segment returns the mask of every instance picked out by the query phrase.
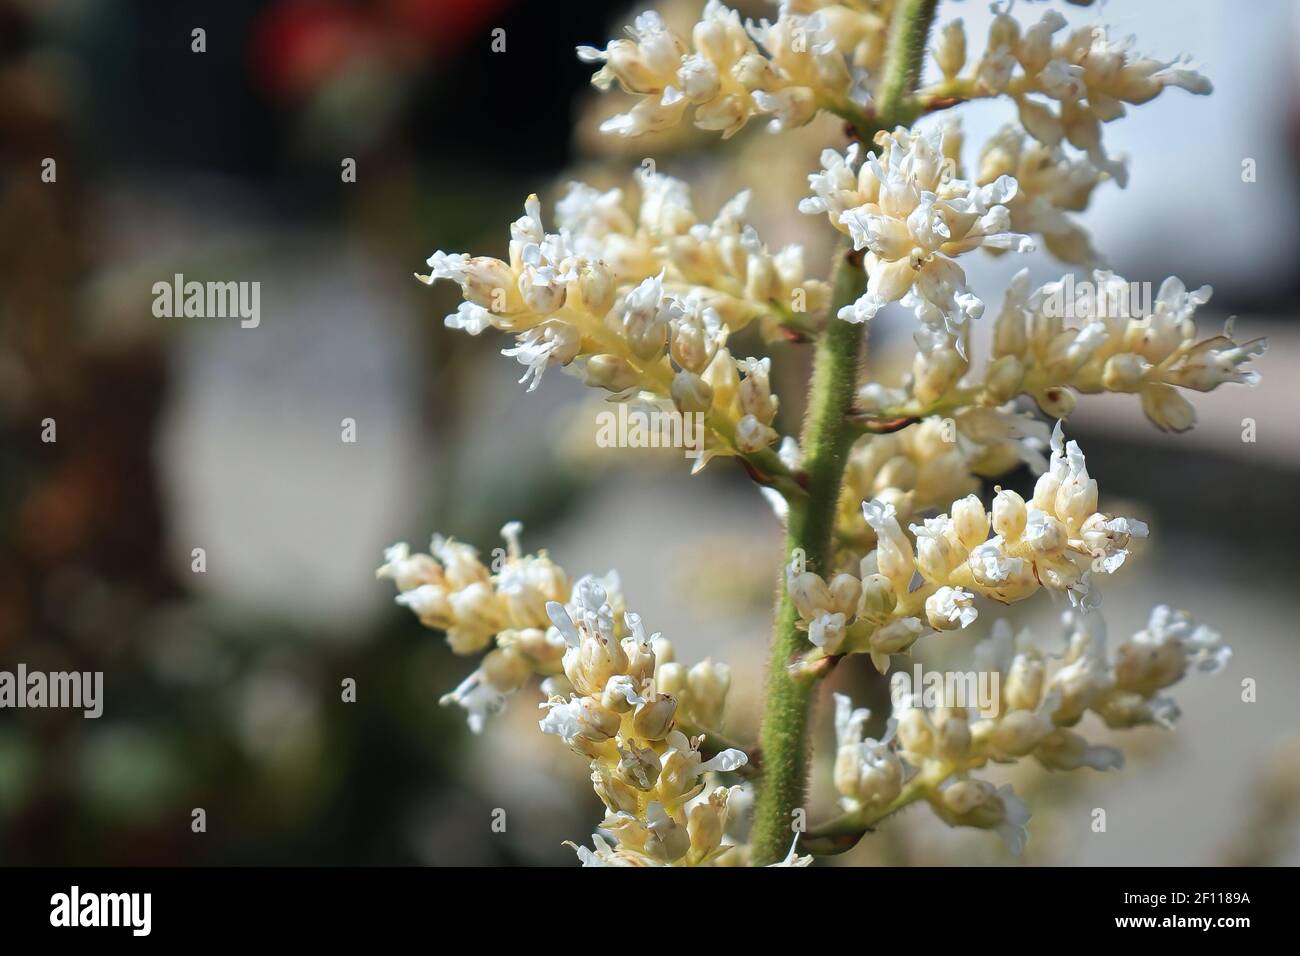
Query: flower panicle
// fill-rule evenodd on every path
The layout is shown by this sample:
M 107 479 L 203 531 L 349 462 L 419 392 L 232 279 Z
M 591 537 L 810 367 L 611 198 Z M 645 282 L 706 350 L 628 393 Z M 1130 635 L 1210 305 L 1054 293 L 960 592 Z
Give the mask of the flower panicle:
M 708 659 L 688 668 L 676 661 L 671 642 L 647 631 L 639 615 L 626 609 L 618 574 L 586 575 L 573 581 L 543 553 L 528 556 L 519 547 L 520 524 L 512 522 L 502 530 L 508 546 L 495 554 L 492 571 L 470 546 L 437 536 L 429 554 L 413 554 L 405 543 L 388 548 L 377 576 L 393 580 L 399 591 L 397 602 L 411 609 L 426 626 L 445 631 L 454 652 L 469 655 L 493 645 L 470 675 L 441 701 L 464 709 L 470 729 L 477 733 L 533 675 L 542 676 L 541 732 L 558 737 L 590 764 L 592 787 L 608 809 L 592 849 L 576 848 L 583 865 L 713 865 L 744 851 L 734 834 L 743 831 L 743 819 L 728 809 L 740 786 L 709 786 L 710 775 L 733 773 L 747 765 L 748 755 L 736 748 L 706 748 L 709 734 L 721 725 L 732 673 L 725 664 Z

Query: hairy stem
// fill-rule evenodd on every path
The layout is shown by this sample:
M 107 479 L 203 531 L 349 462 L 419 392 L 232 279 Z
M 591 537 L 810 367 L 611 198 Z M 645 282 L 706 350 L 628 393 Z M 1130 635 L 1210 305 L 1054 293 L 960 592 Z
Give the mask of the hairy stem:
M 865 278 L 859 260 L 845 247 L 837 254 L 833 280 L 833 296 L 826 328 L 817 343 L 802 440 L 807 494 L 790 501 L 786 539 L 786 562 L 801 549 L 809 568 L 825 575 L 831 551 L 831 540 L 847 452 L 858 432 L 849 422 L 857 378 L 862 327 L 835 318 L 836 311 L 859 296 Z M 808 759 L 807 734 L 809 708 L 815 684 L 794 680 L 787 667 L 808 645 L 805 635 L 797 629 L 797 613 L 785 590 L 782 576 L 768 668 L 766 704 L 760 734 L 764 765 L 752 836 L 752 863 L 761 866 L 783 859 L 794 837 L 795 811 L 805 806 Z M 875 129 L 860 131 L 868 134 L 912 121 L 907 104 L 918 79 L 937 0 L 902 0 L 895 13 Z
M 834 312 L 860 295 L 864 277 L 860 264 L 845 245 L 837 255 L 830 318 L 816 349 L 802 444 L 808 494 L 790 502 L 786 540 L 786 562 L 797 548 L 804 552 L 810 569 L 825 572 L 846 452 L 854 436 L 844 424 L 853 404 L 862 327 L 834 318 Z M 783 858 L 792 839 L 792 810 L 802 806 L 807 773 L 806 732 L 812 686 L 793 679 L 787 664 L 807 647 L 806 637 L 795 627 L 798 618 L 782 579 L 768 673 L 766 705 L 759 742 L 765 756 L 762 786 L 756 810 L 753 843 L 754 862 L 760 866 Z

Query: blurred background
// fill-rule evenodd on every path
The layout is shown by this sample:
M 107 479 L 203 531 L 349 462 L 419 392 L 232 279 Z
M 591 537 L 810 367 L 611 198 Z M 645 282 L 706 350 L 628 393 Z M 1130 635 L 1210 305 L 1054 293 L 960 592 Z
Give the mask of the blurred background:
M 606 43 L 634 13 L 617 3 L 507 0 L 177 0 L 0 0 L 0 670 L 103 670 L 105 715 L 87 721 L 75 710 L 0 710 L 0 863 L 572 864 L 564 839 L 584 840 L 602 813 L 579 760 L 536 730 L 535 691 L 523 691 L 478 740 L 436 699 L 473 668 L 393 602 L 391 585 L 373 580 L 383 546 L 443 531 L 490 551 L 505 520 L 523 520 L 525 549 L 544 547 L 572 574 L 619 568 L 630 603 L 690 661 L 712 654 L 735 672 L 728 723 L 735 737 L 753 739 L 781 530 L 741 470 L 722 463 L 691 479 L 680 457 L 603 450 L 573 424 L 593 399 L 577 381 L 555 374 L 527 397 L 492 335 L 472 339 L 441 327 L 457 300 L 449 283 L 427 289 L 410 278 L 434 249 L 501 255 L 525 195 L 541 191 L 545 210 L 568 178 L 621 186 L 644 157 L 692 183 L 697 209 L 708 215 L 743 186 L 756 186 L 755 217 L 768 244 L 803 241 L 814 264 L 831 238 L 822 219 L 792 213 L 822 146 L 842 142 L 832 121 L 773 140 L 756 124 L 726 144 L 688 129 L 651 139 L 606 142 L 594 129 L 625 100 L 594 95 L 573 46 Z M 1300 5 L 1288 0 L 1120 0 L 1085 10 L 1053 2 L 1074 24 L 1100 17 L 1162 59 L 1192 51 L 1217 87 L 1208 99 L 1173 90 L 1105 129 L 1107 148 L 1131 156 L 1129 189 L 1102 186 L 1083 222 L 1119 274 L 1157 284 L 1169 273 L 1216 289 L 1201 328 L 1235 314 L 1241 337 L 1269 336 L 1261 385 L 1195 397 L 1201 424 L 1185 437 L 1159 435 L 1125 396 L 1084 399 L 1071 422 L 1110 503 L 1153 524 L 1152 542 L 1105 592 L 1112 635 L 1140 630 L 1153 603 L 1171 602 L 1220 630 L 1237 651 L 1225 673 L 1179 685 L 1180 728 L 1124 733 L 1129 765 L 1121 774 L 1050 775 L 1031 766 L 1010 775 L 1035 812 L 1026 862 L 1057 864 L 1300 863 L 1300 600 L 1295 587 L 1300 526 L 1299 327 Z M 919 811 L 888 824 L 844 863 L 1009 863 L 995 837 L 953 831 Z M 261 324 L 154 317 L 152 287 L 173 276 L 261 282 Z M 995 307 L 1005 280 L 1025 262 L 1041 282 L 1067 270 L 1040 253 L 972 262 L 970 283 Z M 785 431 L 796 431 L 807 350 L 776 349 Z M 885 699 L 865 660 L 848 661 L 833 682 L 880 711 Z M 1005 102 L 963 108 L 969 151 L 1012 116 Z M 885 316 L 872 330 L 880 375 L 909 344 L 904 320 Z M 977 52 L 990 15 L 986 4 L 944 0 L 939 21 L 962 15 Z M 818 807 L 829 807 L 829 728 L 819 728 Z M 1035 602 L 1015 619 L 1055 635 L 1057 608 Z M 667 0 L 658 9 L 686 30 L 700 3 Z M 1092 807 L 1107 809 L 1108 832 L 1091 832 Z M 1242 679 L 1257 680 L 1258 701 L 1242 703 Z M 193 808 L 205 808 L 207 833 L 190 831 Z M 743 2 L 744 15 L 771 16 L 772 5 Z M 41 182 L 44 158 L 57 160 L 57 182 Z M 342 419 L 356 421 L 356 443 L 340 441 Z M 57 421 L 57 443 L 40 440 L 45 418 Z M 494 808 L 507 810 L 506 833 L 490 829 Z M 357 702 L 341 701 L 343 679 L 357 681 Z M 356 182 L 341 182 L 342 160 L 356 160 Z M 1257 422 L 1258 441 L 1242 442 L 1244 418 Z M 192 549 L 204 548 L 206 571 L 192 571 Z M 205 30 L 206 52 L 192 52 L 193 29 Z M 1024 491 L 1028 473 L 1002 481 Z

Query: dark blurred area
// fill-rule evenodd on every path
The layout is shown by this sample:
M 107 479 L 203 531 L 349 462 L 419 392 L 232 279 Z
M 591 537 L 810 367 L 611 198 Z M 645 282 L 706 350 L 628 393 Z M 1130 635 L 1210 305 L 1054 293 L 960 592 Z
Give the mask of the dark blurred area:
M 465 737 L 459 720 L 436 707 L 436 689 L 456 682 L 457 662 L 436 651 L 428 633 L 396 610 L 351 626 L 347 639 L 321 643 L 304 623 L 270 611 L 223 609 L 196 589 L 187 547 L 176 548 L 161 476 L 157 432 L 177 389 L 176 325 L 148 320 L 147 281 L 132 279 L 142 254 L 184 260 L 189 271 L 204 271 L 230 221 L 229 202 L 250 213 L 267 273 L 345 234 L 351 259 L 389 259 L 398 284 L 422 261 L 431 219 L 448 246 L 474 243 L 509 215 L 520 189 L 487 189 L 558 171 L 568 160 L 571 137 L 566 107 L 587 77 L 567 48 L 536 41 L 554 26 L 554 8 L 533 3 L 402 0 L 380 3 L 139 2 L 0 5 L 0 314 L 3 320 L 0 545 L 0 667 L 107 672 L 105 716 L 95 721 L 58 709 L 0 713 L 0 861 L 7 863 L 431 863 L 416 831 L 441 824 L 420 809 L 463 801 L 456 764 Z M 430 371 L 451 359 L 431 340 L 440 330 L 411 293 L 400 318 Z M 569 4 L 565 26 L 596 40 L 606 28 L 600 4 Z M 432 430 L 443 420 L 436 374 L 427 376 L 414 415 Z M 461 862 L 511 862 L 509 840 L 457 855 Z M 446 498 L 430 488 L 410 506 L 421 530 Z M 343 677 L 356 679 L 360 704 L 340 702 Z M 490 53 L 493 28 L 504 29 L 509 56 Z M 356 159 L 356 183 L 340 182 L 341 157 Z M 191 810 L 206 810 L 208 833 L 192 833 Z M 55 183 L 41 181 L 44 158 L 57 161 Z M 41 440 L 45 419 L 55 421 L 55 442 Z M 205 30 L 203 53 L 193 49 L 195 28 Z
M 496 343 L 443 329 L 455 297 L 410 279 L 433 248 L 499 253 L 526 194 L 551 190 L 573 167 L 608 185 L 651 154 L 697 186 L 702 208 L 747 184 L 708 172 L 720 154 L 742 173 L 762 173 L 760 215 L 786 221 L 823 142 L 798 133 L 780 142 L 749 132 L 722 148 L 711 137 L 592 148 L 593 100 L 575 44 L 603 44 L 628 18 L 622 4 L 521 0 L 0 2 L 0 667 L 105 672 L 104 716 L 54 709 L 0 711 L 0 864 L 494 864 L 571 862 L 561 839 L 581 840 L 600 814 L 580 767 L 552 781 L 552 751 L 536 741 L 532 700 L 517 700 L 501 734 L 479 742 L 436 700 L 469 670 L 372 580 L 382 546 L 443 530 L 490 550 L 505 520 L 523 519 L 531 547 L 550 542 L 573 574 L 619 566 L 640 608 L 694 660 L 727 645 L 741 686 L 758 684 L 774 564 L 780 532 L 737 469 L 602 482 L 600 469 L 568 467 L 551 419 L 583 390 L 557 375 L 526 401 Z M 1260 88 L 1233 89 L 1251 48 L 1221 62 L 1208 120 L 1184 102 L 1137 112 L 1131 193 L 1089 214 L 1125 275 L 1158 282 L 1169 270 L 1217 285 L 1212 320 L 1238 312 L 1247 332 L 1273 337 L 1260 389 L 1198 397 L 1202 427 L 1184 442 L 1156 438 L 1133 402 L 1081 403 L 1077 432 L 1108 495 L 1141 502 L 1160 533 L 1150 572 L 1114 598 L 1121 624 L 1140 624 L 1151 603 L 1185 597 L 1238 647 L 1239 674 L 1276 674 L 1272 702 L 1179 752 L 1199 781 L 1237 738 L 1253 742 L 1203 802 L 1240 798 L 1245 779 L 1298 721 L 1293 541 L 1300 538 L 1296 296 L 1297 75 L 1285 14 L 1234 35 L 1272 43 L 1272 120 L 1245 133 L 1224 126 Z M 261 281 L 264 324 L 157 318 L 150 311 L 152 283 L 175 275 Z M 1169 213 L 1172 174 L 1142 160 L 1145 141 L 1187 149 L 1169 128 L 1197 137 L 1219 192 L 1234 188 L 1239 154 L 1272 157 L 1258 192 L 1215 199 L 1184 189 L 1180 202 L 1201 210 L 1190 224 Z M 802 352 L 785 350 L 782 395 L 786 430 L 797 428 Z M 683 580 L 709 581 L 742 612 L 690 611 Z M 1125 863 L 1125 847 L 1066 849 L 1064 857 Z M 1219 30 L 1217 8 L 1200 3 L 1186 21 L 1202 34 Z M 502 805 L 522 824 L 491 835 L 487 820 Z M 1259 421 L 1259 444 L 1239 441 L 1243 417 Z M 816 224 L 798 223 L 772 241 L 804 240 Z M 1003 263 L 971 280 L 995 283 L 1013 270 Z M 342 420 L 356 421 L 357 443 L 339 441 Z M 1179 792 L 1189 777 L 1165 775 L 1163 794 Z M 947 15 L 982 16 L 973 4 L 957 4 Z M 206 811 L 206 833 L 192 830 L 194 809 Z M 756 17 L 775 8 L 757 2 L 738 5 Z M 1176 832 L 1154 844 L 1178 855 Z M 701 4 L 665 3 L 688 18 Z

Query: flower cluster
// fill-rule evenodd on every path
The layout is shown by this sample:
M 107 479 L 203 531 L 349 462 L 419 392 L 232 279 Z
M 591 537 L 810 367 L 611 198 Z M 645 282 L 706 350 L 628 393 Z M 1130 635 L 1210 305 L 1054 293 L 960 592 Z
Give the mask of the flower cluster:
M 863 515 L 876 536 L 876 547 L 862 558 L 857 575 L 844 571 L 827 580 L 806 568 L 797 554 L 787 569 L 787 590 L 816 651 L 800 665 L 807 668 L 826 656 L 867 652 L 883 674 L 892 654 L 904 652 L 924 634 L 967 627 L 977 618 L 976 596 L 1007 604 L 1024 600 L 1041 589 L 1067 596 L 1073 606 L 1094 607 L 1098 602 L 1091 576 L 1110 574 L 1124 563 L 1131 539 L 1148 535 L 1144 522 L 1098 512 L 1098 483 L 1089 476 L 1082 451 L 1074 441 L 1065 444 L 1059 422 L 1052 436 L 1049 468 L 1039 477 L 1030 502 L 1008 489 L 999 489 L 989 511 L 973 493 L 953 503 L 949 513 L 907 526 L 913 537 L 904 534 L 894 504 L 878 499 L 862 502 Z
M 577 52 L 581 61 L 602 64 L 591 80 L 598 89 L 608 90 L 615 84 L 638 99 L 633 108 L 604 122 L 601 131 L 631 137 L 676 126 L 690 110 L 696 127 L 731 137 L 756 116 L 770 116 L 769 128 L 780 130 L 805 125 L 821 110 L 860 119 L 870 105 L 869 81 L 879 68 L 892 0 L 870 0 L 857 6 L 783 2 L 777 20 L 742 23 L 739 14 L 716 0 L 709 0 L 688 42 L 670 30 L 655 10 L 640 13 L 624 38 L 612 40 L 604 50 L 582 45 Z M 799 13 L 800 6 L 821 8 Z
M 984 53 L 967 68 L 966 36 L 960 18 L 940 29 L 933 53 L 945 80 L 921 95 L 949 95 L 966 99 L 1004 95 L 1015 101 L 1022 126 L 1045 147 L 1054 148 L 1066 141 L 1086 153 L 1094 166 L 1112 176 L 1123 187 L 1127 174 L 1123 162 L 1106 155 L 1101 142 L 1101 124 L 1125 116 L 1125 104 L 1144 104 L 1172 85 L 1202 96 L 1212 91 L 1211 83 L 1184 58 L 1162 61 L 1134 52 L 1131 39 L 1113 40 L 1107 27 L 1096 25 L 1073 30 L 1057 38 L 1068 22 L 1058 11 L 1046 10 L 1037 22 L 1025 29 L 1005 11 L 996 15 L 991 25 Z
M 1234 341 L 1230 322 L 1222 335 L 1199 338 L 1195 320 L 1196 310 L 1210 299 L 1210 286 L 1189 291 L 1178 277 L 1166 278 L 1153 298 L 1148 287 L 1106 271 L 1094 271 L 1088 283 L 1068 276 L 1030 291 L 1027 269 L 1014 275 L 995 324 L 992 360 L 979 378 L 966 377 L 967 365 L 954 347 L 944 348 L 942 357 L 929 357 L 927 366 L 952 369 L 943 379 L 915 374 L 904 390 L 874 389 L 861 393 L 862 406 L 884 415 L 934 414 L 975 405 L 999 406 L 1021 394 L 1030 395 L 1047 415 L 1066 417 L 1076 405 L 1075 393 L 1121 392 L 1138 395 L 1147 417 L 1161 430 L 1184 431 L 1195 425 L 1195 410 L 1179 389 L 1208 392 L 1226 383 L 1255 385 L 1259 374 L 1246 366 L 1267 350 L 1267 340 Z
M 960 408 L 949 418 L 932 416 L 893 433 L 863 436 L 850 448 L 835 526 L 837 544 L 848 558 L 837 560 L 836 567 L 856 566 L 857 557 L 874 547 L 876 537 L 860 506 L 864 500 L 877 499 L 893 507 L 899 522 L 906 522 L 916 514 L 947 507 L 952 502 L 978 490 L 981 478 L 995 478 L 1024 463 L 1039 475 L 1046 469 L 1050 429 L 1030 414 L 1007 409 L 973 405 Z
M 429 554 L 412 554 L 406 542 L 388 548 L 376 577 L 391 579 L 398 590 L 397 603 L 410 609 L 425 626 L 445 632 L 450 650 L 459 655 L 474 655 L 496 644 L 461 685 L 441 699 L 444 705 L 456 704 L 465 709 L 470 730 L 481 733 L 488 716 L 502 710 L 508 697 L 536 674 L 554 681 L 561 677 L 565 642 L 552 625 L 546 609 L 549 602 L 570 600 L 570 584 L 566 573 L 545 554 L 523 555 L 518 541 L 522 526 L 512 521 L 501 530 L 508 546 L 503 556 L 498 553 L 496 572 L 480 561 L 475 548 L 436 534 L 432 541 Z M 617 594 L 617 576 L 612 574 L 605 579 L 612 593 Z
M 1047 413 L 1068 414 L 1075 402 L 1066 387 L 1082 393 L 1121 392 L 1139 394 L 1144 412 L 1159 428 L 1183 432 L 1195 423 L 1195 410 L 1177 389 L 1208 392 L 1225 383 L 1256 384 L 1259 374 L 1242 367 L 1265 352 L 1267 344 L 1263 338 L 1240 344 L 1232 340 L 1230 323 L 1223 335 L 1198 340 L 1194 316 L 1197 308 L 1209 300 L 1212 290 L 1208 285 L 1190 292 L 1176 276 L 1165 279 L 1153 301 L 1139 294 L 1139 287 L 1108 271 L 1095 271 L 1092 283 L 1075 284 L 1070 278 L 1047 284 L 1027 296 L 1027 274 L 1014 277 L 995 328 L 994 361 L 984 383 L 995 399 L 1014 390 L 1030 394 Z M 1064 317 L 1074 316 L 1079 324 L 1067 328 Z
M 638 217 L 624 210 L 621 190 L 600 191 L 575 182 L 557 205 L 558 233 L 545 232 L 537 197 L 527 199 L 524 216 L 512 225 L 508 261 L 437 251 L 427 260 L 432 273 L 420 280 L 450 279 L 460 286 L 465 299 L 445 323 L 475 336 L 490 327 L 517 335 L 516 345 L 502 352 L 524 364 L 530 392 L 550 365 L 563 366 L 621 401 L 644 396 L 671 401 L 681 412 L 704 414 L 706 451 L 697 468 L 715 454 L 757 456 L 760 472 L 778 471 L 779 462 L 769 448 L 779 437 L 772 425 L 779 404 L 769 385 L 770 359 L 734 358 L 726 346 L 729 334 L 757 319 L 777 323 L 824 309 L 830 293 L 826 283 L 806 277 L 801 247 L 792 244 L 772 254 L 746 221 L 747 191 L 728 202 L 711 222 L 697 219 L 684 183 L 663 174 L 645 173 Z
M 1106 179 L 1126 185 L 1126 167 L 1102 149 L 1100 127 L 1170 85 L 1205 94 L 1210 84 L 1185 62 L 1142 58 L 1099 26 L 1070 31 L 1054 10 L 1024 30 L 997 6 L 985 51 L 971 60 L 960 19 L 943 27 L 931 48 L 943 81 L 915 90 L 933 5 L 877 0 L 784 0 L 775 21 L 749 22 L 712 0 L 686 40 L 651 10 L 604 49 L 578 48 L 601 90 L 617 85 L 638 101 L 601 129 L 628 137 L 691 122 L 728 138 L 761 115 L 775 128 L 802 126 L 823 110 L 848 120 L 848 146 L 824 149 L 800 212 L 825 216 L 844 241 L 833 284 L 808 276 L 800 246 L 769 250 L 748 220 L 746 190 L 708 219 L 696 214 L 685 183 L 643 167 L 636 209 L 620 191 L 572 183 L 555 208 L 555 231 L 545 229 L 539 199 L 528 198 L 504 259 L 435 251 L 422 281 L 453 280 L 464 300 L 445 323 L 475 336 L 490 328 L 510 334 L 530 392 L 553 365 L 620 400 L 702 416 L 703 455 L 740 456 L 788 527 L 788 552 L 763 735 L 768 761 L 719 735 L 731 672 L 710 659 L 687 669 L 624 603 L 616 574 L 571 579 L 544 554 L 524 555 L 513 523 L 489 568 L 469 546 L 436 536 L 427 555 L 396 544 L 378 572 L 398 585 L 398 599 L 461 654 L 484 654 L 478 668 L 442 702 L 462 706 L 474 731 L 536 674 L 546 695 L 539 725 L 585 759 L 606 812 L 590 847 L 574 847 L 584 865 L 717 865 L 749 862 L 746 810 L 753 791 L 718 774 L 766 775 L 754 817 L 753 856 L 769 863 L 786 850 L 782 831 L 796 796 L 803 720 L 783 724 L 842 655 L 865 652 L 882 674 L 923 635 L 971 628 L 989 601 L 1009 605 L 1043 592 L 1067 600 L 1068 645 L 1059 659 L 1000 622 L 976 652 L 979 669 L 1000 678 L 994 711 L 900 697 L 880 739 L 866 737 L 869 715 L 837 694 L 834 780 L 846 818 L 810 830 L 779 865 L 807 865 L 799 850 L 828 853 L 910 802 L 925 801 L 945 823 L 995 830 L 1018 852 L 1029 813 L 1012 791 L 971 775 L 989 765 L 1032 757 L 1049 770 L 1119 767 L 1119 751 L 1091 743 L 1074 729 L 1089 712 L 1113 729 L 1174 721 L 1178 709 L 1164 692 L 1191 670 L 1218 670 L 1229 655 L 1214 633 L 1165 607 L 1108 656 L 1095 579 L 1118 571 L 1145 523 L 1103 511 L 1082 451 L 1061 430 L 1080 393 L 1131 392 L 1158 428 L 1183 431 L 1196 417 L 1182 392 L 1257 380 L 1249 365 L 1266 343 L 1198 337 L 1194 315 L 1211 293 L 1167 278 L 1154 298 L 1107 270 L 1030 289 L 1027 269 L 1013 277 L 996 320 L 988 365 L 973 369 L 971 324 L 986 310 L 958 261 L 965 253 L 1046 250 L 1067 263 L 1096 267 L 1101 258 L 1076 217 Z M 777 433 L 771 357 L 733 355 L 731 334 L 757 324 L 765 342 L 820 334 L 803 448 Z M 858 379 L 858 327 L 894 302 L 914 312 L 916 353 L 898 387 Z M 948 118 L 914 130 L 902 125 L 965 100 L 1007 95 L 1020 117 L 984 144 L 969 175 L 963 172 L 961 126 Z M 1038 476 L 1030 499 L 996 485 L 986 507 L 981 486 L 1024 463 Z M 1026 396 L 1057 424 L 1052 432 L 1020 404 Z M 892 14 L 891 69 L 881 82 Z
M 1217 672 L 1232 654 L 1214 631 L 1194 623 L 1187 614 L 1161 605 L 1153 610 L 1147 628 L 1120 644 L 1109 658 L 1105 646 L 1105 624 L 1098 612 L 1065 611 L 1067 646 L 1060 658 L 1043 652 L 1027 630 L 1015 636 L 1005 619 L 995 623 L 991 636 L 975 648 L 976 672 L 996 675 L 997 694 L 987 711 L 947 699 L 931 707 L 916 694 L 896 693 L 893 714 L 882 740 L 863 739 L 869 711 L 853 708 L 847 696 L 836 694 L 837 751 L 833 779 L 844 809 L 867 824 L 914 801 L 926 800 L 938 817 L 948 824 L 995 830 L 1018 855 L 1027 837 L 1028 810 L 1007 785 L 999 788 L 970 774 L 992 763 L 1012 763 L 1031 756 L 1047 770 L 1070 771 L 1085 767 L 1103 771 L 1123 766 L 1123 754 L 1115 747 L 1091 744 L 1074 729 L 1090 711 L 1114 730 L 1155 723 L 1171 728 L 1179 710 L 1171 699 L 1160 694 L 1192 671 Z
M 855 250 L 866 250 L 867 290 L 856 302 L 839 310 L 839 318 L 854 322 L 868 321 L 887 303 L 903 300 L 924 324 L 956 333 L 967 319 L 981 316 L 984 304 L 967 288 L 965 274 L 953 258 L 980 247 L 1029 251 L 1034 247 L 1028 236 L 1012 233 L 1008 205 L 1018 190 L 1016 179 L 1006 175 L 979 187 L 953 176 L 955 157 L 959 152 L 959 135 L 951 125 L 936 125 L 924 134 L 901 129 L 876 134 L 877 149 L 860 162 L 858 144 L 851 144 L 844 155 L 826 149 L 821 156 L 822 172 L 808 176 L 814 195 L 799 203 L 801 212 L 827 215 L 838 230 L 851 237 Z
M 1070 214 L 1085 210 L 1097 185 L 1110 177 L 1084 156 L 1068 156 L 1060 146 L 1046 146 L 1027 137 L 1022 129 L 1008 123 L 987 141 L 980 151 L 975 182 L 978 186 L 987 186 L 1005 175 L 1014 178 L 1018 185 L 1016 194 L 1007 203 L 1012 231 L 1041 237 L 1043 246 L 1058 259 L 1073 264 L 1092 264 L 1100 258 L 1087 233 Z M 1003 251 L 992 247 L 989 252 L 995 255 Z
M 586 865 L 699 865 L 716 863 L 736 845 L 726 840 L 729 800 L 736 787 L 705 788 L 706 774 L 734 772 L 748 763 L 744 752 L 725 747 L 707 758 L 700 752 L 710 732 L 720 726 L 731 674 L 726 665 L 708 659 L 688 669 L 675 660 L 672 645 L 658 634 L 648 634 L 638 614 L 626 611 L 617 574 L 580 577 L 570 588 L 567 575 L 544 554 L 524 555 L 519 546 L 520 525 L 512 522 L 502 530 L 509 547 L 495 559 L 495 573 L 482 563 L 472 547 L 437 536 L 429 554 L 412 554 L 405 543 L 389 548 L 377 576 L 393 580 L 399 591 L 396 602 L 411 609 L 425 626 L 444 631 L 454 652 L 472 655 L 495 643 L 475 671 L 441 702 L 464 707 L 471 730 L 481 732 L 488 716 L 503 709 L 507 698 L 537 673 L 548 696 L 539 728 L 558 737 L 590 763 L 592 786 L 608 810 L 592 849 L 577 850 Z

